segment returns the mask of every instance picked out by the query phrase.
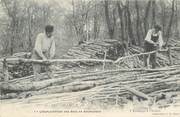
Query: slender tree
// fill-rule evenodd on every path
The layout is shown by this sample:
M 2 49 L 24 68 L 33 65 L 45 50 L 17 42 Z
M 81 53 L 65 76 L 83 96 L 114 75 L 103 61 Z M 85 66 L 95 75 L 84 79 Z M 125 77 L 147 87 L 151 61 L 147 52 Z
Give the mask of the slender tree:
M 105 13 L 106 21 L 108 29 L 109 35 L 110 38 L 113 39 L 114 33 L 114 26 L 111 22 L 110 16 L 109 13 L 109 4 L 108 0 L 105 0 L 104 9 L 105 7 Z M 115 17 L 114 15 L 113 17 Z M 113 18 L 113 20 L 114 20 L 114 19 Z
M 120 5 L 120 1 L 118 1 L 117 4 L 119 17 L 120 21 L 121 29 L 121 36 L 122 40 L 125 40 L 124 33 L 124 27 L 123 14 L 123 9 Z
M 175 0 L 172 0 L 172 6 L 171 10 L 172 10 L 171 12 L 171 16 L 169 21 L 166 33 L 166 38 L 167 38 L 165 46 L 166 45 L 167 47 L 168 44 L 171 31 L 171 29 L 174 17 L 175 5 Z
M 176 0 L 176 9 L 175 7 L 176 11 L 175 18 L 176 18 L 175 22 L 175 26 L 176 32 L 175 30 L 176 34 L 177 38 L 179 35 L 179 30 L 178 29 L 179 25 L 178 20 L 179 22 L 178 17 L 178 0 Z
M 153 27 L 156 23 L 156 4 L 155 0 L 153 0 L 152 3 L 152 22 L 151 27 Z
M 145 10 L 144 20 L 144 24 L 145 36 L 147 32 L 147 31 L 149 27 L 148 19 L 149 15 L 149 13 L 151 5 L 151 0 L 149 0 Z
M 164 35 L 165 33 L 165 29 L 166 19 L 165 15 L 166 13 L 164 0 L 162 0 L 160 1 L 161 11 L 162 11 L 161 14 L 161 23 L 162 27 L 163 37 L 166 35 Z
M 138 0 L 135 0 L 136 14 L 137 12 L 136 16 L 137 14 L 136 25 L 136 30 L 137 28 L 136 32 L 138 40 L 138 44 L 141 46 L 142 43 L 141 42 L 140 29 L 140 18 L 139 9 L 139 5 Z
M 130 43 L 136 45 L 136 42 L 134 38 L 133 30 L 131 18 L 131 15 L 129 7 L 129 0 L 127 1 L 126 10 L 127 14 L 128 26 L 128 35 L 130 36 L 128 36 L 130 39 Z

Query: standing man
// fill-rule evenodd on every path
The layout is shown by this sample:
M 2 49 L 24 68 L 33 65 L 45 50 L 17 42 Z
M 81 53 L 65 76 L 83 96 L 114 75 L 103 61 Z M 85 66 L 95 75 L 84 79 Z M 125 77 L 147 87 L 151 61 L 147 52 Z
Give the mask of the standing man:
M 40 60 L 44 60 L 53 59 L 53 58 L 55 54 L 55 42 L 53 36 L 54 27 L 51 25 L 47 25 L 45 28 L 45 32 L 43 33 L 38 34 L 37 38 L 36 39 L 35 46 L 33 52 L 32 58 L 35 59 Z M 33 63 L 34 77 L 35 75 L 36 80 L 40 79 L 41 77 L 40 73 L 41 73 L 43 69 L 47 73 L 48 77 L 52 78 L 54 77 L 52 72 L 51 65 L 49 64 L 45 64 Z
M 162 50 L 161 49 L 163 45 L 163 42 L 161 28 L 159 25 L 155 25 L 154 28 L 150 29 L 147 34 L 145 40 L 144 47 L 144 51 L 146 52 L 150 52 L 158 49 Z M 153 70 L 156 66 L 156 53 L 152 53 L 151 55 L 150 53 L 149 63 L 153 65 L 152 66 Z M 147 63 L 148 65 L 147 60 L 149 55 L 145 55 L 144 57 L 144 61 L 145 67 L 147 67 Z

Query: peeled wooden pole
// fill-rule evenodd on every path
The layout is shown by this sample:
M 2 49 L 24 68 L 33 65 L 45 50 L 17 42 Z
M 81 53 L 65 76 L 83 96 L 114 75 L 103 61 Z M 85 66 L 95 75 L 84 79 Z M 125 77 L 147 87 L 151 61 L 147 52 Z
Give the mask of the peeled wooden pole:
M 3 72 L 4 80 L 5 82 L 9 81 L 9 75 L 8 71 L 7 60 L 5 58 L 3 61 Z
M 105 53 L 104 56 L 103 68 L 103 72 L 105 68 L 105 64 L 107 53 L 107 51 L 103 52 Z
M 42 60 L 29 59 L 17 58 L 7 58 L 6 60 L 7 62 L 12 61 L 20 61 L 25 62 L 40 63 L 45 64 L 59 62 L 100 62 L 104 63 L 102 62 L 113 63 L 118 63 L 120 61 L 125 59 L 134 57 L 143 55 L 155 53 L 155 52 L 159 51 L 163 52 L 164 51 L 168 51 L 168 49 L 163 49 L 165 50 L 157 50 L 150 52 L 143 53 L 137 54 L 136 54 L 129 56 L 122 57 L 116 60 L 116 61 L 109 60 L 105 59 L 107 60 L 99 59 L 59 59 L 45 60 L 46 61 Z M 171 49 L 179 49 L 180 47 L 171 47 Z M 3 60 L 5 59 L 0 59 L 1 62 L 5 61 Z
M 30 59 L 16 58 L 10 58 L 5 60 L 7 60 L 7 62 L 10 61 L 16 61 L 29 62 L 36 63 L 47 64 L 59 62 L 103 62 L 101 63 L 105 62 L 112 63 L 114 62 L 111 60 L 109 60 L 105 59 L 107 60 L 97 59 L 59 59 L 45 60 L 40 60 Z M 5 59 L 0 59 L 0 61 L 3 61 Z

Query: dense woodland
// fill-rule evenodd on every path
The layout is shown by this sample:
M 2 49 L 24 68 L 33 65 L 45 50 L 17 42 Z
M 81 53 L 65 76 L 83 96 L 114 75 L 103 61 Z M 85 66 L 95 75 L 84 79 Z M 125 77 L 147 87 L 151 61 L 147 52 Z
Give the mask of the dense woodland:
M 168 45 L 168 41 L 172 38 L 178 39 L 179 35 L 179 11 L 180 1 L 176 0 L 110 0 L 44 0 L 0 0 L 0 26 L 1 54 L 5 55 L 6 54 L 12 55 L 13 53 L 25 51 L 26 52 L 30 52 L 34 45 L 35 39 L 38 33 L 42 32 L 46 24 L 53 24 L 55 27 L 55 35 L 57 43 L 57 51 L 60 51 L 68 49 L 74 45 L 78 44 L 79 41 L 84 41 L 102 39 L 115 39 L 129 46 L 134 45 L 143 46 L 143 41 L 148 29 L 152 27 L 155 24 L 161 24 L 165 43 Z M 66 47 L 62 46 L 66 45 Z
M 100 107 L 104 109 L 121 108 L 133 106 L 142 107 L 147 109 L 173 107 L 180 105 L 180 54 L 180 19 L 180 8 L 180 0 L 0 0 L 0 91 L 0 96 L 1 104 L 6 103 L 14 105 L 15 103 L 19 104 L 28 103 L 27 106 L 34 104 L 47 107 L 70 108 L 74 107 L 80 109 L 87 106 L 87 109 Z M 34 45 L 37 34 L 44 31 L 44 27 L 48 24 L 52 24 L 56 28 L 54 33 L 56 44 L 56 59 L 45 61 L 41 60 L 29 59 Z M 165 45 L 163 49 L 150 52 L 144 52 L 143 43 L 148 29 L 152 28 L 156 24 L 162 25 L 163 38 Z M 45 72 L 41 74 L 42 76 L 37 79 L 33 74 L 32 63 L 39 63 L 43 65 L 53 65 L 52 69 L 54 74 L 54 78 L 49 78 Z M 152 54 L 156 52 L 157 58 L 157 68 L 153 69 L 145 68 L 144 63 L 143 56 Z M 11 103 L 11 100 L 4 100 L 17 98 L 16 102 Z M 22 109 L 26 108 L 24 104 Z M 25 99 L 23 102 L 21 99 Z

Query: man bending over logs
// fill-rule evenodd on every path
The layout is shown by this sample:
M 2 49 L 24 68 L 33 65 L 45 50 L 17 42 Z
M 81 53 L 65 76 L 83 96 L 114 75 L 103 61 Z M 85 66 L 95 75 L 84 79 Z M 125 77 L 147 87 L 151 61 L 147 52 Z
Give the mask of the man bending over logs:
M 163 43 L 161 28 L 159 25 L 155 25 L 154 28 L 150 29 L 147 34 L 145 38 L 144 49 L 145 52 L 150 52 L 155 50 L 160 49 L 161 50 Z M 152 65 L 153 70 L 156 66 L 156 53 L 153 53 L 149 55 L 145 55 L 144 58 L 144 62 L 146 68 L 148 64 L 153 64 Z M 147 61 L 148 57 L 149 59 L 149 63 Z M 159 45 L 159 48 L 158 47 Z
M 49 59 L 52 59 L 54 57 L 55 53 L 55 42 L 53 37 L 53 33 L 54 27 L 51 25 L 47 25 L 45 28 L 45 32 L 43 33 L 38 34 L 37 38 L 36 39 L 35 46 L 33 52 L 32 58 L 34 59 L 41 60 L 45 60 L 45 61 Z M 53 74 L 52 72 L 51 65 L 46 62 L 43 64 L 37 63 L 33 63 L 33 67 L 35 79 L 38 80 L 42 77 L 41 76 L 40 73 L 42 72 L 46 72 L 48 76 L 48 77 L 53 78 Z

